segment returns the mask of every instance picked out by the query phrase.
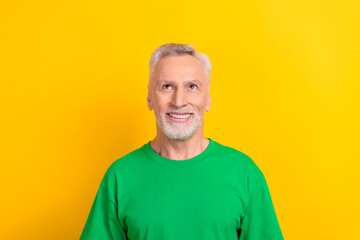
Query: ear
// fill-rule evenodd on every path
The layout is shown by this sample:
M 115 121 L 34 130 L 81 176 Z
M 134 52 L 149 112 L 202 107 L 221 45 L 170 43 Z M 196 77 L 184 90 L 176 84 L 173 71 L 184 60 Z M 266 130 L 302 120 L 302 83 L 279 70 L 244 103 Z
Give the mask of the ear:
M 209 95 L 205 110 L 208 112 L 210 111 L 211 103 L 211 96 Z
M 152 103 L 150 91 L 148 91 L 147 100 L 148 107 L 151 112 L 153 108 Z

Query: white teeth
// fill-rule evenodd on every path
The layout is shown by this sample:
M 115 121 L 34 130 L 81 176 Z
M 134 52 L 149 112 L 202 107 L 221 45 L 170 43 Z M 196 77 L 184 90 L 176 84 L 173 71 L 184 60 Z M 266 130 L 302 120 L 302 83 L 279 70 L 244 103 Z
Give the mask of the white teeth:
M 186 118 L 190 116 L 190 114 L 175 114 L 169 113 L 169 115 L 175 118 L 180 118 L 178 119 Z

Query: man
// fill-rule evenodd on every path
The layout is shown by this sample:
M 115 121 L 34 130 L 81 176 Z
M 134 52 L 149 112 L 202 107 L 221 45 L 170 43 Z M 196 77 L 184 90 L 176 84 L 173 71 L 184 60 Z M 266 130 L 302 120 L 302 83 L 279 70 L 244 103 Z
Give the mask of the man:
M 209 92 L 211 65 L 207 56 L 196 51 L 192 45 L 174 44 L 165 44 L 156 49 L 151 56 L 147 103 L 150 110 L 154 110 L 156 120 L 157 136 L 146 144 L 115 161 L 108 169 L 101 183 L 80 239 L 85 240 L 106 239 L 158 240 L 279 240 L 283 238 L 266 181 L 263 174 L 254 162 L 246 155 L 235 149 L 223 145 L 203 135 L 204 113 L 210 110 L 211 100 Z

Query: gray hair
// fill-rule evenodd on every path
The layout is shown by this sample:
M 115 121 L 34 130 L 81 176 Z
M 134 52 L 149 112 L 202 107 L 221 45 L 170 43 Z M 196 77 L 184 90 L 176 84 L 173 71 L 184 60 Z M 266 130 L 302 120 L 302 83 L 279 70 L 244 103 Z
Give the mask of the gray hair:
M 150 72 L 149 77 L 149 81 L 150 83 L 154 69 L 155 66 L 158 61 L 164 57 L 169 55 L 176 56 L 182 56 L 186 54 L 188 54 L 194 57 L 200 61 L 203 65 L 205 70 L 206 78 L 208 85 L 209 90 L 210 88 L 210 79 L 212 66 L 209 57 L 206 55 L 197 51 L 193 45 L 189 44 L 168 43 L 160 46 L 151 54 L 149 65 Z

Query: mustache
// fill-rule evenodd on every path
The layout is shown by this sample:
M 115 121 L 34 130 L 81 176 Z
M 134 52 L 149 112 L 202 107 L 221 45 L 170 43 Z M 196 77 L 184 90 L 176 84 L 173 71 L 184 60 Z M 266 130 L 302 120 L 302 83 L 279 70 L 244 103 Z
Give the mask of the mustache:
M 191 114 L 196 113 L 196 111 L 183 109 L 184 110 L 175 109 L 172 109 L 165 111 L 165 114 L 170 113 L 176 113 L 180 114 L 193 113 Z

